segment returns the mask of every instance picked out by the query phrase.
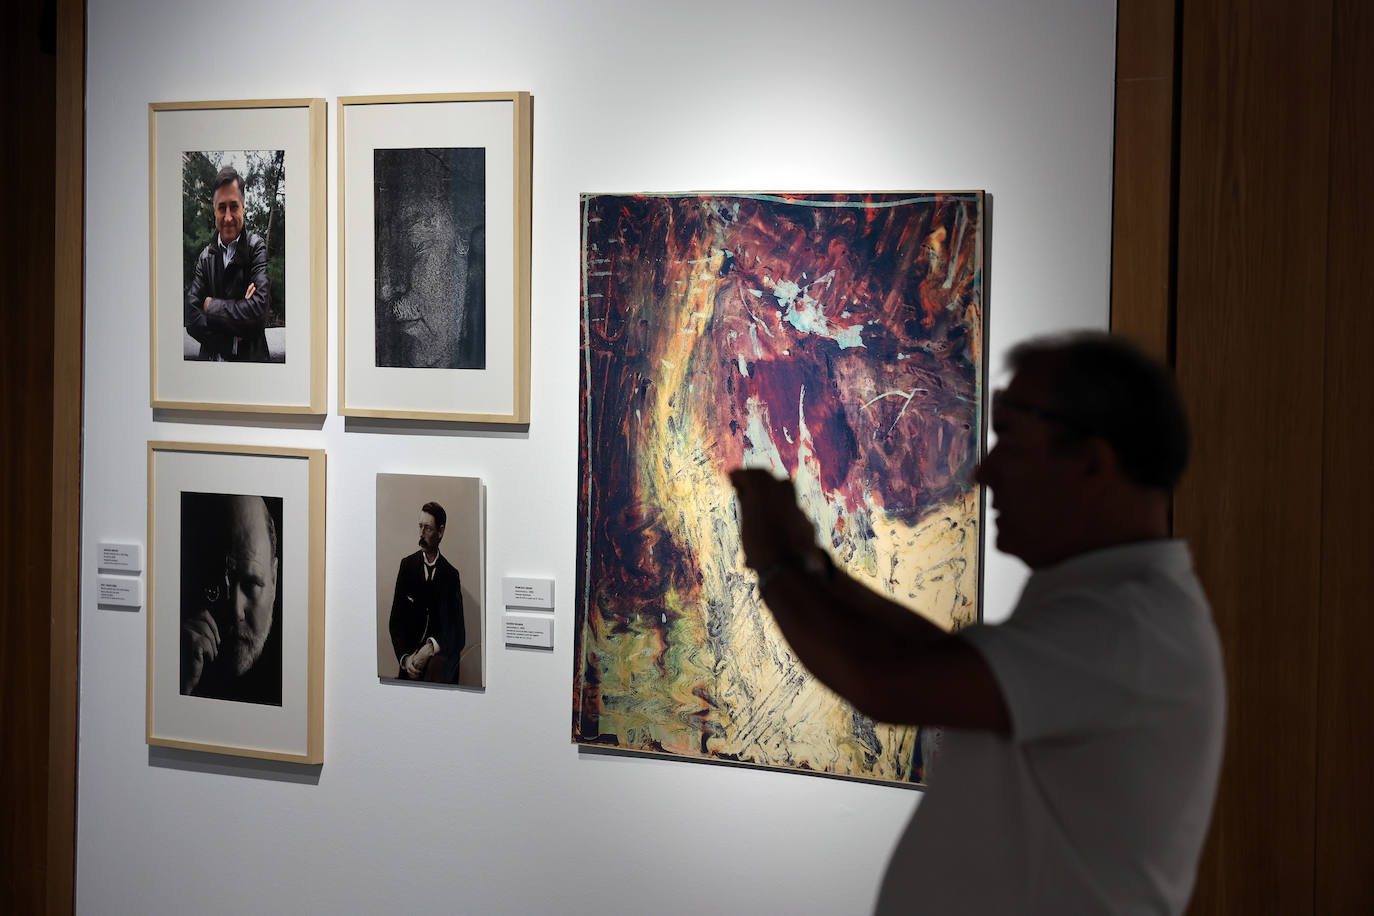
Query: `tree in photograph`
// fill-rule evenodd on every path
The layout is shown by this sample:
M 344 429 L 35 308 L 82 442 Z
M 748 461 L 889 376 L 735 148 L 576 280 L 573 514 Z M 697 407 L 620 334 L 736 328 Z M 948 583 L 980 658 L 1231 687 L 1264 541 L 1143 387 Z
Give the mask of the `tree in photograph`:
M 183 289 L 190 285 L 197 256 L 214 238 L 213 185 L 215 175 L 222 166 L 230 165 L 240 173 L 244 184 L 245 228 L 263 238 L 268 254 L 268 277 L 271 285 L 272 313 L 267 325 L 274 327 L 284 326 L 286 317 L 286 296 L 284 262 L 285 210 L 284 150 L 246 150 L 242 151 L 190 151 L 182 153 Z

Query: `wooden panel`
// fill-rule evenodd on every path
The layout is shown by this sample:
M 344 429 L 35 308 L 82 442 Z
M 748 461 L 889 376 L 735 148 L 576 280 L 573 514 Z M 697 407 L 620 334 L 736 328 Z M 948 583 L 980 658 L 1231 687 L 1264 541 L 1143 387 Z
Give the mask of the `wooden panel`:
M 1374 211 L 1374 177 L 1369 166 L 1370 149 L 1374 149 L 1374 55 L 1374 10 L 1367 0 L 1337 0 L 1333 17 L 1331 156 L 1328 274 L 1331 283 L 1326 301 L 1326 354 L 1322 520 L 1321 601 L 1311 609 L 1319 630 L 1319 696 L 1317 709 L 1316 876 L 1315 912 L 1374 913 L 1374 744 L 1369 733 L 1374 724 L 1374 669 L 1366 657 L 1374 643 L 1374 617 L 1370 611 L 1368 570 L 1374 553 L 1374 483 L 1370 482 L 1374 453 L 1374 349 L 1374 261 L 1368 256 L 1371 239 L 1369 214 Z
M 1195 457 L 1175 500 L 1175 529 L 1193 545 L 1199 574 L 1208 590 L 1226 655 L 1229 697 L 1227 744 L 1221 786 L 1192 911 L 1201 913 L 1312 912 L 1317 674 L 1317 607 L 1321 568 L 1321 476 L 1323 372 L 1327 253 L 1327 158 L 1331 4 L 1296 5 L 1276 0 L 1190 0 L 1184 7 L 1181 84 L 1177 277 L 1177 371 L 1195 427 Z
M 7 140 L 0 144 L 0 175 L 4 175 L 6 215 L 0 223 L 0 249 L 21 254 L 10 258 L 5 281 L 5 333 L 0 334 L 0 377 L 4 401 L 3 423 L 5 444 L 0 451 L 0 568 L 5 590 L 5 607 L 0 617 L 0 783 L 3 787 L 3 831 L 0 850 L 0 911 L 33 914 L 44 910 L 48 744 L 48 691 L 49 517 L 51 413 L 52 264 L 53 110 L 55 65 L 53 55 L 39 46 L 41 2 L 28 2 L 11 11 L 3 35 L 2 79 L 6 87 Z
M 1117 12 L 1117 80 L 1122 81 L 1146 80 L 1150 79 L 1172 81 L 1175 70 L 1175 39 L 1177 19 L 1176 0 L 1119 0 Z
M 1118 84 L 1113 197 L 1113 235 L 1111 277 L 1111 329 L 1133 340 L 1157 358 L 1169 362 L 1171 354 L 1171 234 L 1173 197 L 1171 152 L 1172 132 L 1172 81 L 1152 80 Z
M 60 0 L 57 4 L 56 144 L 56 187 L 50 199 L 55 213 L 52 361 L 50 383 L 53 393 L 51 448 L 51 605 L 49 636 L 49 746 L 46 914 L 60 914 L 73 912 L 75 877 L 79 644 L 79 578 L 72 572 L 80 557 L 80 469 L 82 392 L 84 180 L 85 34 L 86 13 L 84 0 Z
M 1114 332 L 1133 339 L 1157 358 L 1168 361 L 1171 355 L 1171 337 L 1174 110 L 1175 6 L 1172 0 L 1121 0 L 1118 6 L 1116 110 L 1114 151 L 1111 327 Z

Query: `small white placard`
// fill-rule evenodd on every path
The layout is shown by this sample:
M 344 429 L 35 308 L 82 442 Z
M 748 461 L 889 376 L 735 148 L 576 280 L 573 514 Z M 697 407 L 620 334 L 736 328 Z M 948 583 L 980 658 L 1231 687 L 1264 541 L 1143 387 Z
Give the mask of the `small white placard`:
M 553 618 L 548 616 L 506 612 L 503 618 L 506 644 L 547 648 L 553 648 Z
M 503 587 L 504 604 L 509 607 L 534 608 L 552 610 L 554 606 L 553 601 L 554 580 L 550 579 L 503 577 L 502 581 Z
M 100 575 L 97 577 L 98 604 L 137 608 L 143 606 L 143 592 L 141 577 Z
M 139 572 L 143 570 L 142 556 L 143 552 L 142 544 L 102 541 L 99 545 L 99 569 L 129 572 Z

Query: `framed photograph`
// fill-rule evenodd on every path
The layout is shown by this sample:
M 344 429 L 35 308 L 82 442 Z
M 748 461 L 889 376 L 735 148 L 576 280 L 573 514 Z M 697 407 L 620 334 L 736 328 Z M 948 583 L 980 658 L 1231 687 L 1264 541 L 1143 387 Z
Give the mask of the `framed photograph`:
M 325 414 L 326 281 L 325 274 L 325 107 L 322 99 L 154 103 L 149 105 L 149 183 L 151 406 L 159 408 L 310 414 Z
M 147 697 L 146 738 L 148 744 L 304 763 L 323 762 L 325 453 L 319 450 L 161 442 L 149 442 Z
M 914 191 L 859 193 L 660 193 L 584 195 L 581 202 L 582 276 L 578 534 L 572 738 L 577 743 L 906 784 L 925 782 L 939 733 L 870 721 L 804 672 L 763 605 L 754 575 L 744 568 L 729 471 L 746 465 L 789 477 L 836 565 L 867 585 L 951 631 L 978 620 L 982 499 L 972 475 L 980 450 L 983 371 L 983 193 Z
M 340 277 L 339 281 L 339 411 L 342 415 L 523 425 L 529 422 L 529 350 L 531 101 L 528 92 L 345 97 L 338 99 Z
M 485 546 L 484 488 L 480 479 L 378 473 L 376 483 L 376 571 L 378 676 L 382 679 L 480 688 L 485 686 L 484 644 Z

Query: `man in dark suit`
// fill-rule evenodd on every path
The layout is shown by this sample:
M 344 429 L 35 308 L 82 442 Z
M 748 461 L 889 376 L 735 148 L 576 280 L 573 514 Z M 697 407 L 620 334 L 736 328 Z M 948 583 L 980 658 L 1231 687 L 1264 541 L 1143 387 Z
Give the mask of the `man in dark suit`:
M 427 502 L 420 509 L 418 551 L 402 559 L 398 571 L 389 621 L 389 631 L 399 667 L 398 679 L 457 684 L 459 679 L 459 661 L 465 642 L 465 629 L 459 572 L 438 552 L 446 524 L 446 511 L 437 502 Z
M 216 235 L 197 258 L 193 279 L 186 293 L 184 321 L 187 332 L 201 344 L 200 359 L 220 361 L 271 362 L 265 331 L 271 309 L 270 285 L 268 281 L 266 244 L 259 235 L 245 230 L 243 179 L 232 166 L 219 169 L 214 181 L 213 201 Z

